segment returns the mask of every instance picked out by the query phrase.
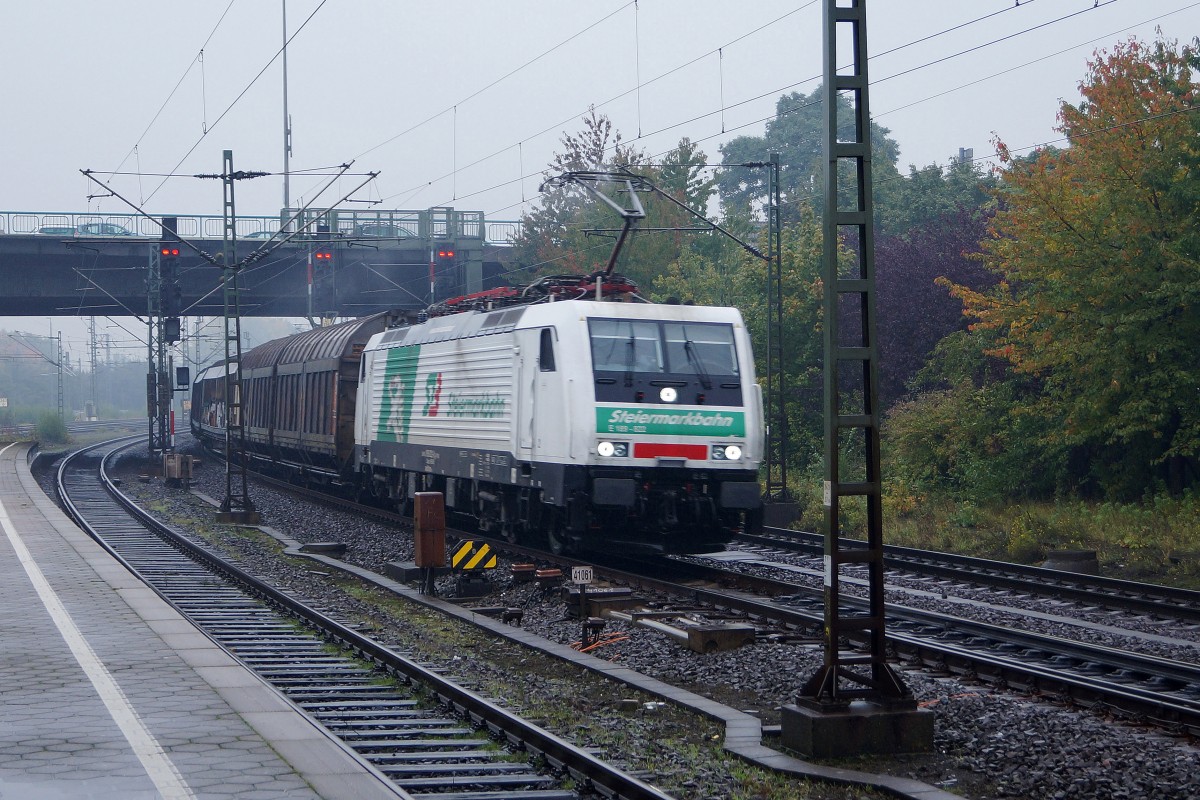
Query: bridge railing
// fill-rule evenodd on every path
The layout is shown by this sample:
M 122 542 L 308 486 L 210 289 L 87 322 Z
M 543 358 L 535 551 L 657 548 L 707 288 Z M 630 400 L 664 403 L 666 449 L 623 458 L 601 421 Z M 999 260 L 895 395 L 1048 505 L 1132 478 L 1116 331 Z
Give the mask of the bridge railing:
M 345 209 L 307 210 L 292 225 L 292 230 L 309 224 L 304 231 L 344 237 L 415 238 L 425 240 L 445 239 L 450 240 L 477 239 L 492 245 L 507 245 L 520 231 L 520 221 L 487 221 L 481 211 L 459 211 L 447 206 L 421 210 L 375 210 Z M 0 211 L 0 234 L 45 235 L 63 238 L 86 236 L 159 238 L 162 230 L 155 221 L 138 215 L 70 212 L 30 212 Z M 192 239 L 221 239 L 224 235 L 223 217 L 204 215 L 174 215 L 177 221 L 177 232 L 182 237 Z M 284 209 L 278 216 L 238 216 L 235 222 L 238 237 L 255 237 L 274 232 L 297 211 Z

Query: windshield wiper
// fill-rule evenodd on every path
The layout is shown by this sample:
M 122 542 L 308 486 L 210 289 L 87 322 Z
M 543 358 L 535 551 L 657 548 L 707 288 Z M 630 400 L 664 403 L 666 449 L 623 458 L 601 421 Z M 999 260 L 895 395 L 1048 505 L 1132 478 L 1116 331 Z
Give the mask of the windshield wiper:
M 685 340 L 684 345 L 684 349 L 689 361 L 693 366 L 695 373 L 699 379 L 702 386 L 705 390 L 711 390 L 712 386 L 712 382 L 700 358 L 694 351 L 694 344 L 690 338 Z
M 630 388 L 633 384 L 633 374 L 636 363 L 636 341 L 635 336 L 631 331 L 627 346 L 626 370 L 624 376 L 624 385 Z

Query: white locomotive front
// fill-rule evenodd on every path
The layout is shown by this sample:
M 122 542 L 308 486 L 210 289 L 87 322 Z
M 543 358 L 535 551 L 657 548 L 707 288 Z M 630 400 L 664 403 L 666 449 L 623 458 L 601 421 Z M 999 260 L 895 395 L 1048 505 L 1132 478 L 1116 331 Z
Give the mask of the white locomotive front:
M 658 552 L 706 552 L 721 548 L 735 528 L 760 525 L 761 504 L 757 473 L 763 446 L 761 399 L 746 329 L 737 309 L 599 301 L 567 300 L 445 316 L 374 335 L 363 353 L 355 437 L 357 463 L 373 493 L 405 506 L 416 491 L 442 491 L 451 510 L 476 516 L 484 529 L 533 543 L 547 542 L 553 551 L 619 546 Z

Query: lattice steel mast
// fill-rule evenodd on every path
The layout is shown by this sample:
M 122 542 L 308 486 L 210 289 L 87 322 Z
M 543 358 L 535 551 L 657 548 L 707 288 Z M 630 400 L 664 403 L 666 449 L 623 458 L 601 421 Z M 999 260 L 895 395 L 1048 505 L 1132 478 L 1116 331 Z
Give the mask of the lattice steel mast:
M 224 392 L 225 418 L 226 491 L 218 519 L 229 522 L 256 522 L 259 516 L 249 495 L 246 466 L 244 418 L 242 412 L 240 299 L 238 282 L 242 264 L 237 260 L 234 185 L 235 180 L 262 176 L 262 173 L 234 173 L 232 151 L 226 150 L 223 154 L 223 217 L 224 221 L 222 275 L 224 306 L 224 353 L 225 357 Z
M 824 556 L 825 648 L 823 665 L 804 686 L 800 700 L 824 707 L 843 707 L 856 698 L 894 706 L 916 704 L 901 677 L 886 663 L 880 457 L 880 410 L 878 406 L 878 346 L 875 319 L 876 306 L 870 128 L 864 0 L 850 0 L 850 7 L 839 7 L 836 0 L 826 0 L 824 18 L 825 206 L 823 218 L 825 441 L 824 517 L 826 525 Z M 841 608 L 841 567 L 848 565 L 867 566 L 869 607 L 865 613 L 848 613 Z M 841 505 L 852 498 L 865 502 L 868 547 L 847 549 L 841 545 Z M 842 652 L 843 639 L 851 634 L 869 638 L 869 653 Z M 843 209 L 838 199 L 842 167 L 853 174 L 853 194 Z M 850 26 L 853 58 L 838 53 L 838 22 Z M 850 101 L 853 131 L 839 133 L 839 100 Z M 838 64 L 848 61 L 854 64 L 848 72 Z M 856 456 L 842 460 L 845 452 Z

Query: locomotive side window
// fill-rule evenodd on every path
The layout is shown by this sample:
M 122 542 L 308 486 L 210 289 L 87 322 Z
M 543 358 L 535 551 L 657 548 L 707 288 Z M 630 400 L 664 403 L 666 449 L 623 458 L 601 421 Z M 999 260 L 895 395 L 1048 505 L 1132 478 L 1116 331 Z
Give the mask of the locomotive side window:
M 552 329 L 546 328 L 541 330 L 540 335 L 539 362 L 539 369 L 543 372 L 552 372 L 556 371 Z
M 596 371 L 627 372 L 662 372 L 664 368 L 662 345 L 657 323 L 645 321 L 599 319 L 591 319 L 589 325 L 590 329 L 593 366 Z
M 664 329 L 669 371 L 676 373 L 693 373 L 723 377 L 736 376 L 738 373 L 732 326 L 722 324 L 679 323 L 664 323 Z

